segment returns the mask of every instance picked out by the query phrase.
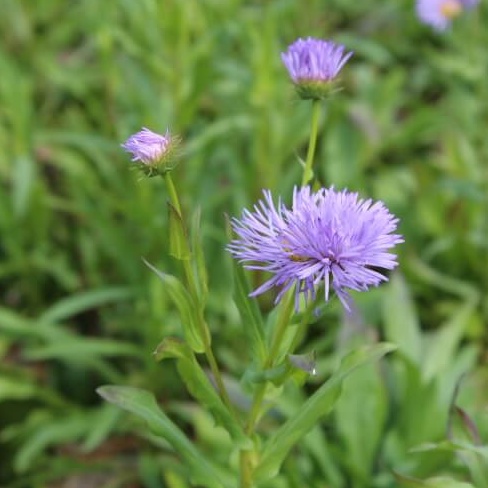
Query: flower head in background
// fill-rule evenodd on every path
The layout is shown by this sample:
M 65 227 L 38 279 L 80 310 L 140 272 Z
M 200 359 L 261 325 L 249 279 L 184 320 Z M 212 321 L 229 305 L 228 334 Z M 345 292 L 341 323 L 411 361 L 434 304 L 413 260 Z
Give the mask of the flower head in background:
M 129 137 L 121 146 L 128 152 L 132 154 L 132 161 L 136 162 L 141 170 L 148 176 L 154 176 L 158 174 L 162 174 L 173 169 L 176 165 L 175 160 L 175 150 L 179 143 L 179 139 L 172 136 L 167 130 L 164 136 L 154 132 L 144 127 L 142 130 Z
M 311 99 L 324 98 L 330 94 L 332 90 L 334 81 L 342 68 L 352 55 L 352 52 L 346 52 L 345 47 L 331 41 L 312 38 L 299 39 L 290 45 L 287 51 L 281 54 L 282 61 L 287 69 L 294 84 L 300 96 L 306 99 Z
M 333 187 L 312 193 L 308 186 L 294 189 L 292 208 L 285 206 L 280 199 L 275 206 L 270 191 L 264 191 L 264 199 L 254 206 L 254 211 L 244 210 L 241 219 L 232 219 L 232 228 L 238 237 L 227 246 L 230 253 L 248 269 L 265 270 L 273 275 L 250 295 L 256 296 L 274 287 L 282 288 L 276 298 L 277 303 L 285 292 L 295 285 L 295 309 L 298 310 L 300 294 L 307 300 L 315 299 L 319 285 L 324 285 L 325 300 L 329 300 L 329 293 L 331 286 L 346 309 L 350 311 L 350 299 L 347 289 L 365 291 L 371 286 L 377 286 L 388 278 L 378 270 L 382 268 L 390 270 L 397 266 L 396 255 L 388 251 L 397 244 L 403 242 L 403 238 L 395 232 L 398 221 L 388 210 L 383 203 L 360 199 L 357 194 L 346 191 L 336 191 Z
M 422 22 L 440 31 L 447 29 L 450 25 L 452 20 L 461 14 L 463 10 L 473 8 L 478 4 L 479 0 L 417 0 L 416 7 L 417 15 Z

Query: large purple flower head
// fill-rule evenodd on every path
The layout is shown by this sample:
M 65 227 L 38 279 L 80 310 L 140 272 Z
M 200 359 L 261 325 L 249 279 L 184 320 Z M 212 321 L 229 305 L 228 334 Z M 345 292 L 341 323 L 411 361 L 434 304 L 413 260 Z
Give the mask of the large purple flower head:
M 233 257 L 244 263 L 247 269 L 263 270 L 273 273 L 271 277 L 250 295 L 256 296 L 274 287 L 282 288 L 276 298 L 277 303 L 285 292 L 295 285 L 295 307 L 298 311 L 300 294 L 307 300 L 315 298 L 319 285 L 324 284 L 325 300 L 329 300 L 329 291 L 331 286 L 346 309 L 350 310 L 350 298 L 346 289 L 363 291 L 388 279 L 380 272 L 380 268 L 391 270 L 397 266 L 396 255 L 388 251 L 404 239 L 395 233 L 398 221 L 388 210 L 383 203 L 360 199 L 357 193 L 323 188 L 313 194 L 308 186 L 294 189 L 292 207 L 288 208 L 280 199 L 275 207 L 270 191 L 264 191 L 264 199 L 254 206 L 254 211 L 244 210 L 241 219 L 232 219 L 232 228 L 238 237 L 227 246 Z
M 311 36 L 305 39 L 300 38 L 289 46 L 287 51 L 281 54 L 282 60 L 289 73 L 292 80 L 296 87 L 299 94 L 302 98 L 325 98 L 331 91 L 331 85 L 344 65 L 352 55 L 352 52 L 346 52 L 344 46 L 336 44 L 331 41 L 312 38 Z
M 452 19 L 460 15 L 463 10 L 473 8 L 478 4 L 479 0 L 417 0 L 416 7 L 417 15 L 421 21 L 437 30 L 441 31 L 446 29 L 450 26 Z
M 180 140 L 172 136 L 167 129 L 165 135 L 161 135 L 143 127 L 143 129 L 129 137 L 121 146 L 128 152 L 132 154 L 132 161 L 137 162 L 139 167 L 143 172 L 149 176 L 154 176 L 169 171 L 175 167 L 175 150 Z

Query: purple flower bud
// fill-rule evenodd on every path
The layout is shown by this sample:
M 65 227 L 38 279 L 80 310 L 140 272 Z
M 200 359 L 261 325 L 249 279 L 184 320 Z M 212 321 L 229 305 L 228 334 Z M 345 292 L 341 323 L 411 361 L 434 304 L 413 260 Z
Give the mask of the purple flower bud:
M 264 191 L 264 199 L 254 206 L 254 211 L 244 210 L 241 219 L 232 218 L 232 227 L 237 236 L 227 247 L 228 251 L 248 269 L 265 270 L 273 275 L 250 295 L 256 296 L 274 287 L 281 289 L 276 299 L 277 303 L 286 291 L 295 286 L 295 307 L 298 311 L 300 294 L 307 300 L 315 299 L 319 286 L 324 285 L 324 299 L 328 300 L 331 286 L 346 309 L 350 311 L 350 298 L 346 289 L 364 291 L 388 279 L 380 272 L 381 268 L 391 270 L 397 266 L 396 255 L 388 251 L 404 239 L 394 232 L 399 220 L 391 214 L 382 202 L 359 199 L 358 194 L 345 191 L 336 191 L 333 187 L 312 193 L 308 186 L 294 189 L 292 208 L 287 208 L 280 199 L 275 207 L 270 191 Z
M 132 154 L 132 161 L 138 162 L 138 166 L 149 176 L 154 176 L 169 171 L 174 168 L 174 151 L 179 142 L 177 138 L 172 137 L 167 129 L 164 136 L 156 133 L 144 127 L 142 130 L 132 135 L 121 146 L 128 152 Z
M 331 85 L 338 75 L 344 65 L 352 55 L 352 52 L 346 52 L 344 46 L 336 44 L 332 41 L 322 40 L 309 37 L 305 39 L 299 39 L 289 46 L 287 51 L 281 54 L 282 60 L 289 73 L 292 80 L 296 87 L 299 94 L 302 98 L 323 98 L 330 94 L 331 90 Z

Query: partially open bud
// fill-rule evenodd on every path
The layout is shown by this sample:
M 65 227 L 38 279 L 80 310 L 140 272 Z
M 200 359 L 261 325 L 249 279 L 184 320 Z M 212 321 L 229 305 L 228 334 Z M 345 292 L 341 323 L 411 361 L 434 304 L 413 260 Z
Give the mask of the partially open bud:
M 132 154 L 132 161 L 136 162 L 139 169 L 141 169 L 146 175 L 150 177 L 165 173 L 172 170 L 178 164 L 177 151 L 180 142 L 179 138 L 171 135 L 167 129 L 165 135 L 161 135 L 143 127 L 142 130 L 132 135 L 121 146 L 128 152 Z
M 289 46 L 287 51 L 281 54 L 282 61 L 287 69 L 300 97 L 306 99 L 318 99 L 325 98 L 331 94 L 336 88 L 335 81 L 341 69 L 353 54 L 352 52 L 346 52 L 344 46 L 336 44 L 331 41 L 317 39 L 310 37 L 304 39 L 299 39 Z

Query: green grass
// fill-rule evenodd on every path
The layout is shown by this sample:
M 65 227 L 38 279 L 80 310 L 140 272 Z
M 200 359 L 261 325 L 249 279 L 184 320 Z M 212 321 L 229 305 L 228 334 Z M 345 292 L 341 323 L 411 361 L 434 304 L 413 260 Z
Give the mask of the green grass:
M 308 383 L 311 391 L 327 377 L 340 354 L 354 343 L 373 342 L 377 336 L 399 344 L 399 351 L 378 367 L 370 366 L 348 382 L 335 414 L 316 427 L 270 487 L 334 487 L 395 487 L 401 482 L 391 473 L 420 478 L 445 475 L 488 487 L 476 456 L 451 449 L 410 452 L 420 444 L 441 442 L 454 424 L 470 438 L 465 416 L 449 414 L 454 391 L 462 374 L 457 403 L 476 422 L 482 444 L 488 443 L 486 354 L 488 317 L 488 165 L 487 2 L 457 20 L 450 31 L 438 35 L 417 21 L 410 1 L 344 0 L 300 1 L 189 0 L 29 1 L 3 0 L 0 18 L 0 395 L 0 485 L 16 487 L 43 487 L 77 476 L 101 475 L 98 486 L 189 487 L 184 467 L 162 442 L 146 434 L 142 425 L 99 401 L 94 389 L 105 382 L 130 385 L 153 390 L 169 414 L 216 460 L 225 460 L 231 446 L 221 431 L 214 429 L 211 417 L 188 398 L 171 362 L 156 364 L 151 354 L 164 336 L 181 334 L 178 315 L 158 278 L 143 264 L 142 257 L 167 272 L 177 272 L 176 264 L 168 255 L 167 197 L 160 179 L 141 179 L 119 144 L 143 125 L 163 133 L 167 127 L 183 137 L 185 158 L 172 174 L 182 194 L 184 210 L 190 217 L 199 207 L 211 289 L 207 313 L 217 356 L 230 381 L 239 381 L 250 356 L 243 346 L 244 331 L 232 300 L 230 259 L 223 249 L 227 241 L 224 214 L 237 215 L 259 197 L 262 188 L 270 188 L 287 198 L 302 176 L 298 158 L 306 158 L 311 105 L 296 98 L 279 55 L 296 37 L 314 35 L 346 43 L 356 53 L 341 75 L 344 88 L 328 105 L 322 116 L 315 168 L 323 184 L 359 191 L 362 195 L 383 200 L 400 219 L 405 242 L 400 248 L 400 270 L 388 285 L 357 297 L 362 319 L 356 324 L 343 319 L 335 302 L 311 328 L 302 351 L 316 350 L 319 375 Z M 283 409 L 262 425 L 265 430 L 297 411 L 302 391 L 289 389 Z M 259 302 L 264 311 L 270 308 L 270 296 Z

